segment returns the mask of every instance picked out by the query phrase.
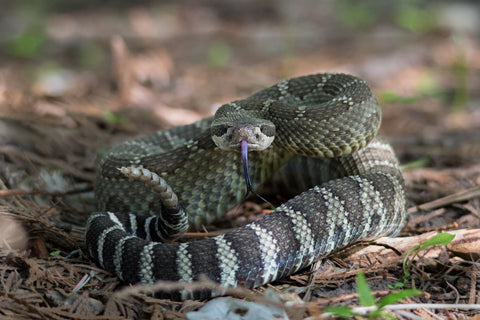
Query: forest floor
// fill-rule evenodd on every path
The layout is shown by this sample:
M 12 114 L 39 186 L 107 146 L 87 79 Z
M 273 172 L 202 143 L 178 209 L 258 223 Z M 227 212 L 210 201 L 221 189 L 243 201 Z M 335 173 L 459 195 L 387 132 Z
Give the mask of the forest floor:
M 115 143 L 159 130 L 192 122 L 213 114 L 219 105 L 243 97 L 286 78 L 321 72 L 346 72 L 362 77 L 370 84 L 383 108 L 382 134 L 391 142 L 403 166 L 407 190 L 409 219 L 398 238 L 359 244 L 337 253 L 296 274 L 253 290 L 241 289 L 230 291 L 232 296 L 261 304 L 272 304 L 287 312 L 289 319 L 320 318 L 327 306 L 358 306 L 362 301 L 356 290 L 357 275 L 361 269 L 376 300 L 396 291 L 390 287 L 401 281 L 404 271 L 401 265 L 408 251 L 441 231 L 456 234 L 449 245 L 431 246 L 420 252 L 411 265 L 405 287 L 420 289 L 422 294 L 407 297 L 399 303 L 415 304 L 402 310 L 384 311 L 402 319 L 479 319 L 480 310 L 459 304 L 480 305 L 480 83 L 480 51 L 479 30 L 447 23 L 447 17 L 458 9 L 446 5 L 435 11 L 444 23 L 411 31 L 401 22 L 389 22 L 402 8 L 389 11 L 353 25 L 347 8 L 328 2 L 307 1 L 299 8 L 286 2 L 272 3 L 265 0 L 259 7 L 249 0 L 244 4 L 215 5 L 215 1 L 185 2 L 148 6 L 124 4 L 119 8 L 87 6 L 83 9 L 50 11 L 34 18 L 41 22 L 40 46 L 29 57 L 17 37 L 0 42 L 0 288 L 0 319 L 184 319 L 187 312 L 200 309 L 208 301 L 194 300 L 179 302 L 151 297 L 142 286 L 125 287 L 111 274 L 99 268 L 87 257 L 83 237 L 85 221 L 93 208 L 93 182 L 97 157 Z M 263 205 L 255 202 L 247 202 L 236 207 L 225 219 L 205 228 L 205 233 L 220 233 L 259 218 L 265 214 Z M 446 309 L 421 306 L 426 303 L 446 305 Z M 467 9 L 478 12 L 479 4 L 467 3 Z M 9 28 L 3 27 L 0 36 L 5 38 Z M 159 286 L 165 290 L 175 285 L 163 283 Z M 11 13 L 19 15 L 17 8 L 10 7 Z

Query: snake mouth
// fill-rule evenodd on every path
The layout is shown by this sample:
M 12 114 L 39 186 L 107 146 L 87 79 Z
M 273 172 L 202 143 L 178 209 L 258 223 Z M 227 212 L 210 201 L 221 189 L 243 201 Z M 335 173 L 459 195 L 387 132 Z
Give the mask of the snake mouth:
M 224 134 L 220 135 L 212 135 L 212 139 L 219 148 L 225 150 L 232 150 L 241 151 L 242 147 L 241 148 L 242 143 L 247 143 L 249 151 L 261 151 L 267 149 L 272 143 L 274 139 L 274 136 L 269 136 L 265 134 L 257 127 L 252 128 L 248 127 L 243 128 L 228 128 Z
M 232 149 L 235 148 L 242 152 L 242 155 L 245 151 L 243 150 L 248 147 L 248 151 L 261 151 L 267 149 L 262 145 L 257 143 L 253 143 L 246 140 L 242 140 L 236 143 L 237 144 L 232 145 Z
M 270 146 L 271 142 L 270 142 L 266 145 L 262 143 L 251 142 L 247 140 L 244 139 L 237 142 L 233 142 L 228 144 L 222 143 L 221 149 L 238 151 L 244 153 L 243 149 L 245 148 L 244 144 L 248 145 L 248 151 L 262 151 L 266 149 Z

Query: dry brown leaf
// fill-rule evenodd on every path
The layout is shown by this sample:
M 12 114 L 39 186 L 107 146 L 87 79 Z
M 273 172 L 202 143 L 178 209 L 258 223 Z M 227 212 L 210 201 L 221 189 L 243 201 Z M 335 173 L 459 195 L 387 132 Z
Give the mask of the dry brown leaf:
M 457 233 L 455 238 L 447 247 L 451 252 L 460 257 L 466 260 L 475 261 L 480 260 L 480 229 L 476 229 L 472 230 L 465 230 L 465 232 Z

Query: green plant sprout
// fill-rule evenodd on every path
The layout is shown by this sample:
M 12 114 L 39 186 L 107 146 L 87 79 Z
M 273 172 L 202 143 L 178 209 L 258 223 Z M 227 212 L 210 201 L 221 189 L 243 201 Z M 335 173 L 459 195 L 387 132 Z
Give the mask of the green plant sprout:
M 57 251 L 50 252 L 49 255 L 53 257 L 54 256 L 56 256 L 60 254 L 62 252 L 59 250 L 55 250 Z
M 439 233 L 433 237 L 414 247 L 408 251 L 403 261 L 403 270 L 404 274 L 401 282 L 397 282 L 393 288 L 405 287 L 407 281 L 410 276 L 410 270 L 413 262 L 418 253 L 424 249 L 431 246 L 438 245 L 446 245 L 450 243 L 454 239 L 455 235 L 448 233 Z M 409 255 L 411 257 L 409 260 Z
M 368 314 L 368 319 L 382 318 L 395 319 L 395 317 L 389 314 L 385 313 L 383 309 L 385 306 L 393 304 L 405 298 L 415 296 L 421 294 L 423 291 L 416 289 L 404 289 L 385 296 L 376 303 L 375 299 L 367 282 L 364 273 L 360 271 L 357 275 L 357 291 L 359 303 L 361 306 L 368 307 L 374 307 L 372 311 Z M 447 245 L 454 239 L 455 235 L 448 233 L 439 233 L 433 237 L 419 244 L 408 251 L 403 261 L 403 270 L 404 274 L 401 282 L 397 282 L 394 286 L 388 285 L 389 289 L 398 289 L 404 287 L 410 275 L 410 270 L 415 257 L 425 248 L 436 245 Z M 343 317 L 362 316 L 352 308 L 347 306 L 332 306 L 326 308 L 325 311 L 339 317 Z
M 231 47 L 225 42 L 214 42 L 209 48 L 207 54 L 207 60 L 210 65 L 216 67 L 225 67 L 229 63 L 231 59 L 232 53 Z
M 415 296 L 421 294 L 421 290 L 415 289 L 405 289 L 388 295 L 384 297 L 377 302 L 375 302 L 375 298 L 366 280 L 364 273 L 361 270 L 357 275 L 357 291 L 359 303 L 362 306 L 367 307 L 374 306 L 373 310 L 368 315 L 368 319 L 383 318 L 395 319 L 395 317 L 384 312 L 383 308 L 388 305 L 393 304 L 405 298 Z M 342 317 L 363 316 L 352 308 L 347 306 L 332 306 L 326 308 L 325 311 L 339 317 Z
M 113 125 L 124 123 L 127 119 L 127 118 L 125 115 L 112 112 L 113 111 L 106 111 L 103 115 L 104 120 L 110 124 L 114 124 Z
M 424 156 L 418 159 L 405 164 L 401 165 L 401 169 L 403 170 L 412 169 L 423 168 L 427 166 L 431 163 L 431 157 L 427 155 L 428 156 Z

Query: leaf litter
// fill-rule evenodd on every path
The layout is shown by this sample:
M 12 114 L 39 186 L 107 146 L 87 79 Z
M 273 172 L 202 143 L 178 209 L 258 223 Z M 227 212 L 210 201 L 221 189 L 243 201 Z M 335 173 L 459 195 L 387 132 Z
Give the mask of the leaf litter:
M 113 144 L 153 131 L 198 120 L 213 113 L 216 106 L 248 95 L 285 77 L 317 72 L 336 71 L 356 73 L 368 80 L 376 92 L 395 91 L 395 95 L 413 97 L 415 99 L 397 99 L 390 93 L 383 102 L 384 118 L 381 133 L 390 139 L 402 163 L 413 163 L 405 170 L 408 198 L 409 222 L 398 238 L 357 243 L 297 274 L 256 289 L 228 289 L 226 295 L 263 304 L 272 303 L 267 297 L 272 290 L 290 319 L 321 317 L 324 307 L 332 305 L 359 305 L 354 279 L 362 269 L 375 298 L 385 297 L 392 291 L 387 287 L 402 279 L 402 260 L 409 250 L 439 232 L 455 233 L 455 239 L 447 246 L 434 246 L 419 252 L 412 265 L 409 286 L 423 291 L 422 295 L 405 299 L 407 303 L 419 304 L 404 313 L 394 313 L 399 319 L 415 315 L 425 318 L 473 316 L 479 311 L 464 309 L 422 309 L 420 303 L 480 304 L 480 193 L 480 168 L 476 161 L 480 154 L 480 92 L 470 89 L 469 104 L 462 110 L 451 111 L 452 96 L 457 85 L 454 71 L 457 63 L 455 45 L 448 37 L 428 33 L 416 37 L 406 36 L 407 45 L 399 47 L 394 42 L 384 43 L 385 48 L 366 47 L 362 41 L 351 38 L 350 47 L 358 54 L 350 60 L 345 54 L 345 43 L 327 33 L 331 44 L 328 49 L 314 43 L 292 54 L 272 55 L 253 46 L 245 50 L 245 34 L 237 34 L 234 27 L 223 19 L 205 18 L 217 12 L 207 5 L 179 4 L 184 19 L 206 33 L 193 41 L 206 40 L 213 34 L 220 38 L 212 48 L 225 47 L 224 35 L 211 30 L 228 30 L 230 57 L 222 56 L 221 64 L 207 60 L 198 61 L 203 43 L 186 52 L 186 42 L 176 41 L 183 34 L 191 37 L 195 28 L 187 24 L 168 29 L 172 37 L 151 44 L 151 25 L 163 22 L 150 21 L 151 15 L 141 7 L 127 9 L 138 40 L 111 35 L 106 43 L 113 66 L 88 74 L 58 73 L 59 77 L 68 74 L 68 87 L 51 88 L 55 83 L 30 85 L 16 71 L 17 63 L 0 70 L 0 225 L 11 233 L 2 232 L 0 248 L 0 318 L 29 319 L 184 319 L 187 313 L 201 308 L 207 301 L 178 302 L 152 297 L 150 288 L 139 286 L 125 287 L 112 275 L 94 265 L 85 254 L 83 239 L 84 224 L 93 207 L 93 183 L 96 157 Z M 251 199 L 228 213 L 230 220 L 223 219 L 205 228 L 205 233 L 186 234 L 189 240 L 221 233 L 261 217 L 267 207 Z M 478 40 L 467 38 L 465 59 L 470 67 L 470 88 L 480 88 L 479 64 L 471 57 L 480 56 Z M 183 286 L 216 286 L 207 280 L 198 284 L 159 283 L 156 288 L 177 290 Z M 260 26 L 238 17 L 239 30 L 259 30 Z M 279 36 L 269 26 L 274 18 L 262 17 L 266 35 Z M 438 84 L 429 91 L 419 90 L 432 75 Z M 82 17 L 71 15 L 70 24 L 82 24 Z M 272 195 L 275 202 L 284 200 L 281 195 Z M 428 41 L 429 47 L 418 46 L 419 41 Z M 61 23 L 56 15 L 50 23 Z

